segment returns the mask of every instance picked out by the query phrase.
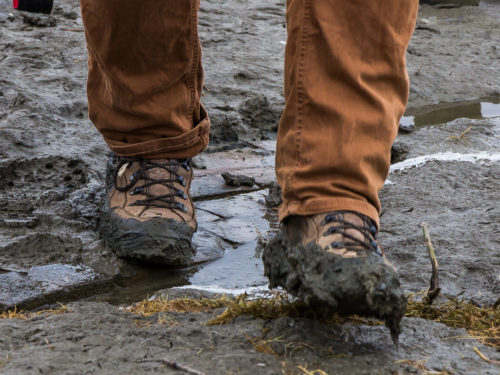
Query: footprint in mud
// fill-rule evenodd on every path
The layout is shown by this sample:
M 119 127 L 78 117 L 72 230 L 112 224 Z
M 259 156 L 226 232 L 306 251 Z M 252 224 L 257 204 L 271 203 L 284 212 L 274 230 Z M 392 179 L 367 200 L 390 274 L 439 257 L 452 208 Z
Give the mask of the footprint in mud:
M 68 192 L 75 190 L 87 182 L 88 167 L 82 160 L 76 159 L 68 159 L 57 157 L 48 157 L 29 160 L 21 159 L 0 163 L 0 194 L 3 196 L 11 196 L 16 195 L 21 189 L 24 195 L 29 195 L 38 196 L 41 191 L 46 191 L 54 189 L 62 189 Z
M 77 238 L 73 238 L 68 236 L 45 233 L 30 233 L 28 235 L 17 237 L 10 241 L 6 241 L 0 245 L 0 264 L 13 265 L 22 268 L 30 268 L 34 266 L 49 264 L 53 263 L 78 264 L 81 260 L 82 242 Z
M 0 163 L 0 227 L 6 219 L 18 219 L 25 216 L 31 216 L 33 212 L 40 207 L 49 206 L 56 202 L 65 200 L 72 192 L 84 186 L 88 180 L 88 166 L 82 160 L 57 157 L 47 157 L 28 160 L 20 159 Z

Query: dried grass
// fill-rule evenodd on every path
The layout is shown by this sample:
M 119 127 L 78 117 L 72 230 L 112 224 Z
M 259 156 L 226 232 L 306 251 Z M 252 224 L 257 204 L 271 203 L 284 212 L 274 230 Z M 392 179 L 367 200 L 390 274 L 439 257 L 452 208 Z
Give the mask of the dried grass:
M 336 324 L 348 322 L 361 324 L 374 325 L 382 324 L 381 322 L 360 317 L 355 315 L 347 317 L 341 317 L 337 315 L 325 316 L 307 306 L 302 302 L 297 300 L 293 301 L 287 293 L 273 293 L 270 298 L 262 298 L 250 299 L 244 294 L 239 296 L 230 303 L 223 313 L 210 320 L 207 324 L 211 325 L 226 324 L 235 318 L 241 315 L 250 315 L 256 318 L 267 319 L 274 319 L 287 316 L 290 317 L 297 317 L 308 318 L 322 321 L 329 324 Z
M 306 375 L 329 375 L 328 373 L 320 369 L 314 370 L 309 370 L 308 371 L 307 366 L 302 366 L 301 365 L 297 366 L 297 368 L 302 371 L 300 372 Z
M 229 306 L 233 300 L 224 295 L 213 298 L 207 299 L 179 298 L 171 299 L 162 296 L 152 299 L 147 299 L 127 307 L 124 310 L 137 315 L 145 317 L 148 317 L 158 313 L 165 312 L 196 313 L 210 311 Z
M 59 307 L 56 309 L 50 309 L 42 310 L 34 312 L 26 312 L 22 310 L 18 310 L 15 306 L 14 310 L 10 310 L 0 313 L 0 319 L 15 319 L 28 320 L 34 317 L 42 315 L 56 315 L 66 313 L 70 311 L 64 304 L 59 304 Z
M 444 303 L 430 306 L 421 302 L 414 300 L 410 295 L 406 317 L 415 317 L 442 323 L 450 327 L 457 328 L 464 328 L 468 333 L 468 338 L 473 338 L 484 344 L 500 350 L 500 307 L 480 307 L 476 306 L 471 303 L 454 299 Z
M 327 324 L 342 324 L 346 323 L 370 325 L 380 325 L 382 322 L 357 316 L 342 317 L 335 315 L 327 317 L 320 315 L 300 301 L 292 300 L 287 293 L 273 293 L 273 295 L 251 299 L 246 293 L 233 299 L 224 295 L 206 299 L 181 298 L 177 299 L 159 298 L 143 301 L 126 308 L 129 312 L 146 317 L 162 312 L 206 312 L 225 307 L 225 311 L 211 319 L 207 324 L 212 325 L 226 324 L 241 315 L 250 315 L 256 318 L 267 319 L 274 319 L 282 317 L 301 317 L 319 320 Z M 469 334 L 465 338 L 474 338 L 486 345 L 500 349 L 500 307 L 478 307 L 468 302 L 455 300 L 451 300 L 443 304 L 429 305 L 410 296 L 408 306 L 407 317 L 414 317 L 442 323 L 453 328 L 465 328 Z

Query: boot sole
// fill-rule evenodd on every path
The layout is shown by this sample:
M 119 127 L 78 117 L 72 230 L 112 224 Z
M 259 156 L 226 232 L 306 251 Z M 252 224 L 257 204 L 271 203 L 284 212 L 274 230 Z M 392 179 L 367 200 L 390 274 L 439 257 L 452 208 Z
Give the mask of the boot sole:
M 191 264 L 195 251 L 192 246 L 191 238 L 195 230 L 188 225 L 171 219 L 156 218 L 144 222 L 131 218 L 125 220 L 117 215 L 111 210 L 107 210 L 101 218 L 99 229 L 101 236 L 117 256 L 123 258 L 127 258 L 149 263 L 161 264 L 176 267 L 183 267 Z
M 406 311 L 407 301 L 399 282 L 397 274 L 392 267 L 388 266 L 380 256 L 371 253 L 368 257 L 352 258 L 344 258 L 338 255 L 327 252 L 315 244 L 290 246 L 288 239 L 281 231 L 264 249 L 263 254 L 264 271 L 269 280 L 270 288 L 281 286 L 291 294 L 299 298 L 313 308 L 324 314 L 338 313 L 342 315 L 356 314 L 361 316 L 377 318 L 383 320 L 390 331 L 393 341 L 397 344 L 401 329 L 400 322 Z

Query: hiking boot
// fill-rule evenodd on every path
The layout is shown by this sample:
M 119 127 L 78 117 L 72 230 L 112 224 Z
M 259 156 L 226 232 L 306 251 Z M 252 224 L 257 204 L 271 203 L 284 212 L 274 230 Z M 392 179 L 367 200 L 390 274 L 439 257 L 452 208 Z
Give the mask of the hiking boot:
M 107 201 L 107 206 L 100 224 L 100 232 L 107 244 L 119 257 L 130 258 L 146 262 L 156 263 L 179 267 L 189 265 L 194 255 L 191 239 L 197 227 L 194 209 L 189 190 L 193 175 L 190 159 L 177 160 L 173 159 L 164 159 L 152 160 L 140 158 L 116 157 L 114 172 L 111 178 L 111 188 Z
M 321 313 L 338 313 L 342 315 L 356 314 L 368 317 L 383 319 L 391 332 L 392 338 L 396 343 L 400 332 L 400 322 L 406 310 L 406 299 L 400 286 L 395 269 L 386 258 L 377 241 L 377 229 L 375 224 L 368 216 L 352 211 L 335 211 L 327 214 L 304 216 L 292 216 L 285 219 L 277 236 L 265 247 L 263 255 L 265 274 L 269 279 L 271 288 L 281 286 Z

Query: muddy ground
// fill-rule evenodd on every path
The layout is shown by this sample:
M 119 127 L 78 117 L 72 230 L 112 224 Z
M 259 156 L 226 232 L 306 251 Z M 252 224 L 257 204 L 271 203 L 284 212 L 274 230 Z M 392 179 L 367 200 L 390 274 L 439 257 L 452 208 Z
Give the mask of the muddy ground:
M 0 0 L 0 311 L 17 306 L 28 309 L 68 302 L 69 314 L 40 316 L 29 321 L 0 319 L 0 374 L 44 374 L 174 372 L 156 363 L 137 363 L 137 359 L 166 357 L 210 374 L 304 374 L 299 365 L 333 374 L 388 374 L 425 373 L 400 359 L 424 360 L 428 371 L 451 371 L 455 374 L 499 374 L 500 368 L 482 360 L 472 351 L 475 346 L 492 359 L 500 359 L 499 353 L 471 339 L 463 339 L 464 331 L 421 319 L 404 319 L 400 350 L 395 349 L 385 328 L 360 325 L 327 326 L 309 319 L 285 318 L 267 321 L 242 316 L 226 326 L 210 327 L 203 325 L 214 313 L 188 314 L 172 313 L 170 318 L 179 324 L 158 324 L 154 316 L 150 326 L 137 323 L 138 317 L 119 309 L 120 305 L 132 303 L 165 288 L 167 293 L 189 293 L 168 288 L 188 285 L 195 290 L 238 293 L 266 289 L 257 243 L 277 230 L 276 212 L 264 204 L 268 186 L 273 182 L 274 137 L 282 105 L 283 54 L 285 42 L 284 1 L 242 1 L 202 0 L 200 27 L 206 75 L 206 88 L 203 99 L 213 119 L 210 150 L 197 158 L 196 178 L 193 187 L 200 227 L 194 239 L 199 252 L 194 264 L 186 270 L 171 270 L 127 263 L 114 257 L 99 238 L 96 229 L 104 195 L 103 185 L 108 149 L 88 120 L 85 92 L 86 52 L 77 0 L 58 0 L 52 18 L 12 12 L 10 0 Z M 392 172 L 381 194 L 383 204 L 381 241 L 390 259 L 399 270 L 406 293 L 427 288 L 431 269 L 419 225 L 422 220 L 428 222 L 440 265 L 443 293 L 490 306 L 500 297 L 500 104 L 500 2 L 489 0 L 476 7 L 438 8 L 422 4 L 417 27 L 408 52 L 408 68 L 411 80 L 410 101 L 404 123 L 416 126 L 412 133 L 401 132 L 395 144 Z M 263 337 L 283 337 L 283 342 L 308 344 L 290 354 L 284 346 L 274 355 L 256 352 L 248 337 Z M 220 174 L 227 171 L 255 177 L 255 186 L 226 186 Z

